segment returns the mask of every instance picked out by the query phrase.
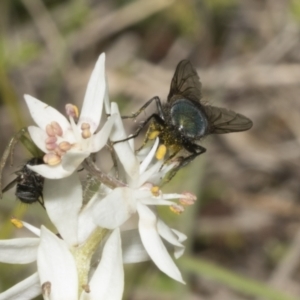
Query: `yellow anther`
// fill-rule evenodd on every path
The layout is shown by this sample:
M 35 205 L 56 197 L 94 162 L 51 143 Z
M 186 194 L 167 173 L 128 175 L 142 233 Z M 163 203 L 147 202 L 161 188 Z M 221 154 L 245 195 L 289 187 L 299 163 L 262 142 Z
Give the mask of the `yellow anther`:
M 74 118 L 78 118 L 79 114 L 79 112 L 78 107 L 72 104 L 66 104 L 65 108 L 66 112 L 67 115 Z
M 23 227 L 23 222 L 13 217 L 12 216 L 11 220 L 10 220 L 13 225 L 19 229 Z
M 82 131 L 83 130 L 90 129 L 90 124 L 88 123 L 82 123 L 81 126 Z
M 68 142 L 66 141 L 61 142 L 59 145 L 58 144 L 60 150 L 64 151 L 65 152 L 71 149 L 72 145 Z
M 185 206 L 189 206 L 194 204 L 197 199 L 196 195 L 193 194 L 189 192 L 184 192 L 183 194 L 182 192 L 182 196 L 179 200 L 180 204 L 184 205 Z
M 66 152 L 62 150 L 57 146 L 52 153 L 53 154 L 55 154 L 59 156 L 60 157 L 62 157 L 65 153 Z
M 182 206 L 175 204 L 174 204 L 170 206 L 170 210 L 174 213 L 178 215 L 179 215 L 184 212 L 184 208 Z
M 81 132 L 82 138 L 86 139 L 90 137 L 91 137 L 92 134 L 91 133 L 90 129 L 86 129 L 82 130 L 82 134 Z
M 58 155 L 54 153 L 48 153 L 44 155 L 43 160 L 45 163 L 51 166 L 53 166 L 58 165 L 61 161 L 61 157 Z
M 152 140 L 156 138 L 160 133 L 159 131 L 152 131 L 149 135 L 148 137 L 150 141 L 151 140 Z
M 151 192 L 155 197 L 159 196 L 160 192 L 160 190 L 158 186 L 154 186 L 150 189 L 151 191 Z
M 167 150 L 166 146 L 162 144 L 162 145 L 159 146 L 156 152 L 156 159 L 159 160 L 163 159 L 165 157 Z

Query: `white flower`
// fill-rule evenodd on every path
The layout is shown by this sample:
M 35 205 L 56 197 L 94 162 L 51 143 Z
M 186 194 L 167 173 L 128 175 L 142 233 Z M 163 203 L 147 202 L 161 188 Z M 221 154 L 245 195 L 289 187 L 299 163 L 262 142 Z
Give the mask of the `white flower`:
M 92 73 L 87 89 L 81 112 L 77 124 L 75 120 L 78 116 L 78 109 L 72 105 L 67 105 L 66 109 L 69 120 L 54 108 L 28 95 L 25 95 L 25 100 L 33 119 L 38 126 L 29 126 L 28 130 L 33 141 L 45 153 L 44 160 L 45 164 L 29 167 L 44 177 L 54 179 L 66 177 L 73 173 L 86 157 L 93 153 L 97 152 L 105 146 L 114 123 L 115 116 L 110 117 L 100 131 L 95 133 L 99 126 L 104 105 L 104 101 L 108 102 L 105 74 L 105 54 L 101 54 Z
M 115 150 L 123 166 L 128 187 L 119 187 L 113 190 L 101 201 L 93 205 L 92 213 L 94 216 L 94 222 L 103 228 L 113 229 L 119 227 L 123 230 L 130 230 L 127 234 L 126 242 L 130 238 L 134 240 L 134 245 L 127 253 L 126 262 L 138 262 L 146 260 L 150 257 L 158 267 L 162 271 L 172 278 L 180 282 L 184 283 L 180 272 L 170 256 L 165 246 L 162 241 L 161 237 L 167 241 L 175 247 L 175 257 L 177 258 L 183 254 L 184 246 L 180 243 L 187 237 L 177 231 L 170 228 L 158 217 L 154 207 L 157 205 L 163 205 L 172 206 L 175 204 L 169 200 L 188 197 L 182 194 L 162 194 L 154 195 L 151 183 L 160 182 L 173 165 L 161 168 L 163 163 L 161 160 L 151 164 L 158 146 L 158 138 L 153 147 L 140 164 L 139 160 L 128 142 L 119 143 L 115 144 Z M 125 137 L 124 130 L 120 116 L 116 121 L 115 128 L 111 136 L 112 140 L 119 140 Z M 111 112 L 118 114 L 118 107 L 112 102 Z M 140 243 L 136 237 L 137 234 L 140 238 Z M 127 247 L 130 249 L 130 243 Z M 143 247 L 146 251 L 142 251 Z
M 22 225 L 37 235 L 37 238 L 23 238 L 0 241 L 0 262 L 25 264 L 37 261 L 37 272 L 8 290 L 0 294 L 0 299 L 31 299 L 42 293 L 44 299 L 93 300 L 121 300 L 124 287 L 124 277 L 123 264 L 140 262 L 151 259 L 161 271 L 177 281 L 184 283 L 180 272 L 167 250 L 163 240 L 173 247 L 175 258 L 179 258 L 184 252 L 183 242 L 187 237 L 178 231 L 167 226 L 159 217 L 156 211 L 156 206 L 161 205 L 168 206 L 175 211 L 179 212 L 184 209 L 174 201 L 180 199 L 189 204 L 193 197 L 189 194 L 163 194 L 157 186 L 171 169 L 176 166 L 174 162 L 165 166 L 162 159 L 155 158 L 159 144 L 158 138 L 152 147 L 145 148 L 136 155 L 133 149 L 133 140 L 115 144 L 114 150 L 118 158 L 118 165 L 109 175 L 102 172 L 94 165 L 90 166 L 90 153 L 98 152 L 107 142 L 108 138 L 115 142 L 126 137 L 121 117 L 115 103 L 110 104 L 108 100 L 104 67 L 104 53 L 99 58 L 90 80 L 87 90 L 81 114 L 77 122 L 77 108 L 71 105 L 66 106 L 69 120 L 53 108 L 30 96 L 24 96 L 33 119 L 39 127 L 30 126 L 28 130 L 35 144 L 46 153 L 44 157 L 45 164 L 29 167 L 45 178 L 43 193 L 44 206 L 50 219 L 57 230 L 57 236 L 42 225 L 40 230 L 25 222 Z M 100 185 L 91 195 L 83 191 L 76 168 L 84 161 L 83 166 Z M 103 106 L 110 115 L 102 129 L 97 132 L 101 118 Z M 118 178 L 113 178 L 114 170 L 118 174 Z M 15 220 L 16 225 L 20 224 Z
M 110 235 L 105 244 L 102 253 L 101 260 L 90 279 L 88 279 L 91 258 L 96 249 L 95 241 L 100 242 L 101 229 L 97 229 L 97 225 L 91 222 L 86 213 L 80 211 L 82 204 L 82 188 L 76 173 L 66 178 L 58 180 L 45 180 L 44 195 L 44 203 L 51 220 L 57 228 L 61 238 L 51 232 L 43 226 L 40 230 L 25 222 L 21 224 L 39 237 L 35 238 L 21 238 L 9 240 L 0 240 L 0 261 L 6 263 L 25 264 L 37 261 L 37 272 L 8 290 L 0 294 L 0 299 L 30 299 L 42 293 L 46 299 L 58 300 L 63 299 L 81 299 L 92 300 L 121 299 L 124 286 L 124 277 L 120 233 L 118 229 L 114 230 Z M 85 289 L 78 294 L 83 284 L 85 284 Z

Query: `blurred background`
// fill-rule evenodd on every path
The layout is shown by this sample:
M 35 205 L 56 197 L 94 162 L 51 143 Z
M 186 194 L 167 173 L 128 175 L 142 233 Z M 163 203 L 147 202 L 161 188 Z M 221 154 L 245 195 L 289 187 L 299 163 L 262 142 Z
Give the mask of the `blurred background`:
M 66 103 L 74 103 L 81 106 L 89 76 L 100 53 L 107 52 L 106 66 L 110 99 L 118 103 L 123 115 L 128 115 L 140 108 L 150 97 L 159 96 L 164 102 L 168 94 L 172 76 L 179 61 L 187 57 L 196 68 L 203 85 L 203 102 L 228 108 L 245 115 L 253 120 L 254 126 L 250 131 L 219 136 L 209 136 L 200 143 L 208 150 L 177 174 L 163 190 L 177 192 L 190 191 L 198 195 L 197 204 L 188 208 L 181 216 L 175 216 L 167 209 L 161 211 L 164 219 L 188 236 L 186 254 L 177 262 L 187 283 L 186 287 L 174 282 L 158 271 L 151 262 L 126 267 L 126 288 L 124 299 L 190 299 L 221 300 L 268 299 L 300 299 L 300 150 L 300 0 L 136 0 L 132 1 L 118 0 L 105 1 L 3 0 L 0 5 L 0 154 L 4 150 L 12 135 L 32 122 L 23 99 L 23 94 L 29 94 L 63 111 Z M 44 223 L 51 227 L 44 211 L 38 204 L 27 206 L 17 200 L 12 189 L 0 202 L 0 239 L 22 236 L 29 236 L 28 232 L 15 229 L 8 220 L 14 215 L 37 226 Z M 0 265 L 0 291 L 3 291 L 33 273 L 36 268 L 35 264 L 22 266 Z M 30 156 L 20 144 L 15 151 L 14 167 L 6 166 L 3 176 L 3 186 L 15 177 L 14 173 Z M 134 131 L 136 124 L 129 119 L 126 123 L 128 135 Z

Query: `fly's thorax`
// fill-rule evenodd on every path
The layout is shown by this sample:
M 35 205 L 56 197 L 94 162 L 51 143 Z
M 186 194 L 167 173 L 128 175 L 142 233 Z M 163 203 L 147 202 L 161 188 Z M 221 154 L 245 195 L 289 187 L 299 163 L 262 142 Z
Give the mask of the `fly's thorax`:
M 177 99 L 168 104 L 169 108 L 169 116 L 171 124 L 176 127 L 178 131 L 180 131 L 182 135 L 189 139 L 194 140 L 200 139 L 202 137 L 207 133 L 208 127 L 208 123 L 207 118 L 205 114 L 201 108 L 201 104 L 195 102 L 187 99 L 181 98 L 182 99 Z

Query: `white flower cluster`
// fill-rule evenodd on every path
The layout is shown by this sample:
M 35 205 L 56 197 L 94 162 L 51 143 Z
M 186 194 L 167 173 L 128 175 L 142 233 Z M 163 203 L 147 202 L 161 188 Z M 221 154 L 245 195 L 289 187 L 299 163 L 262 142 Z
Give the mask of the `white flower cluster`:
M 98 153 L 108 142 L 123 139 L 126 135 L 116 103 L 109 103 L 105 72 L 105 55 L 101 54 L 90 79 L 80 115 L 77 108 L 70 104 L 66 106 L 66 117 L 50 106 L 26 94 L 25 99 L 31 115 L 37 126 L 30 126 L 28 130 L 33 141 L 45 154 L 43 158 L 44 164 L 29 167 L 45 178 L 43 193 L 44 205 L 48 215 L 57 230 L 56 235 L 43 226 L 39 229 L 25 222 L 13 218 L 12 222 L 17 226 L 26 228 L 35 234 L 37 238 L 19 238 L 8 240 L 0 240 L 0 261 L 5 263 L 22 264 L 37 262 L 37 272 L 26 279 L 0 294 L 0 299 L 31 299 L 42 294 L 44 299 L 93 300 L 113 300 L 122 299 L 124 284 L 123 264 L 141 262 L 151 259 L 161 271 L 177 281 L 184 283 L 180 272 L 167 250 L 163 240 L 174 247 L 174 258 L 180 257 L 184 251 L 182 242 L 186 239 L 185 235 L 167 226 L 158 216 L 156 210 L 157 205 L 171 206 L 175 211 L 179 206 L 173 201 L 179 199 L 194 200 L 190 194 L 163 194 L 156 186 L 172 167 L 155 158 L 159 140 L 157 139 L 152 147 L 144 149 L 137 156 L 133 149 L 133 140 L 115 144 L 114 149 L 119 165 L 115 170 L 123 180 L 112 179 L 113 186 L 98 178 L 102 183 L 86 204 L 82 187 L 77 170 L 79 166 L 85 163 L 91 153 Z M 108 116 L 103 126 L 99 129 L 103 108 Z M 109 179 L 112 175 L 103 174 Z M 95 258 L 98 263 L 92 262 Z

